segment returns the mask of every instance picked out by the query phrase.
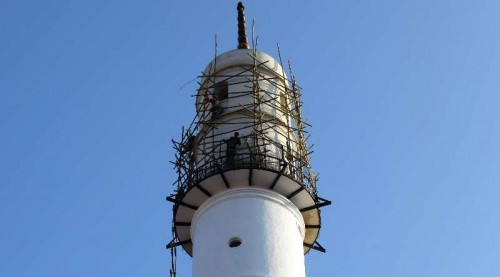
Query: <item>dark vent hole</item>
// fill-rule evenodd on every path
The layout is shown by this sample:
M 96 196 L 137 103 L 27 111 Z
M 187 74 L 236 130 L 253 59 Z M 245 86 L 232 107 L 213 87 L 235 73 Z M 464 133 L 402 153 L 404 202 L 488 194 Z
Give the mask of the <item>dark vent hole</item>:
M 229 247 L 233 248 L 236 247 L 240 246 L 242 242 L 241 239 L 237 238 L 231 238 L 229 241 Z

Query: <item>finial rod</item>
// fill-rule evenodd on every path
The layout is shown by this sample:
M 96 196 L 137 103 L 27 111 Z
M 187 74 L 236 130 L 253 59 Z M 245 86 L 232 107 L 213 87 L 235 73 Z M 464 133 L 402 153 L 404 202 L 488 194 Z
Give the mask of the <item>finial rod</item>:
M 246 28 L 244 11 L 244 7 L 242 2 L 239 2 L 237 6 L 238 14 L 238 49 L 250 49 L 247 39 Z

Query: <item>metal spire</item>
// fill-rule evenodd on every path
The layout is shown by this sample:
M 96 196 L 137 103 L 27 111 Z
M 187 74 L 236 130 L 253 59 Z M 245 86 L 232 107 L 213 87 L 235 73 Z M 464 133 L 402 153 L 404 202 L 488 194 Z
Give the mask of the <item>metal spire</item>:
M 238 49 L 250 49 L 250 47 L 247 40 L 246 29 L 245 18 L 244 11 L 244 7 L 242 2 L 239 2 L 237 6 L 238 14 Z

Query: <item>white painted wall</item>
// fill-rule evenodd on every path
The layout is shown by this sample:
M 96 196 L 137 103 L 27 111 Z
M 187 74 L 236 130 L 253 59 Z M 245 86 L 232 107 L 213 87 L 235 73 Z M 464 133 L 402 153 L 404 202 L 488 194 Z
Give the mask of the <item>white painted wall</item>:
M 284 197 L 273 191 L 251 187 L 247 188 L 231 189 L 210 198 L 199 208 L 194 216 L 191 227 L 191 232 L 193 244 L 193 277 L 241 277 L 245 276 L 262 277 L 266 276 L 279 277 L 305 277 L 305 271 L 303 249 L 303 240 L 305 231 L 304 222 L 302 216 L 294 204 Z M 233 248 L 229 247 L 229 241 L 233 238 L 241 239 L 241 245 Z

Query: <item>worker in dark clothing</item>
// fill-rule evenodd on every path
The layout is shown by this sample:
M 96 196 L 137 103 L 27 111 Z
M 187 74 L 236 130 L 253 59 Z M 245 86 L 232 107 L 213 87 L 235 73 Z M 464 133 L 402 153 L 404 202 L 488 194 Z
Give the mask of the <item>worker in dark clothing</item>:
M 192 135 L 191 135 L 186 145 L 186 149 L 190 152 L 189 165 L 192 168 L 194 165 L 196 161 L 194 153 L 195 142 L 196 140 L 196 136 Z
M 241 145 L 241 143 L 238 132 L 235 132 L 233 136 L 227 140 L 223 140 L 226 144 L 226 165 L 229 166 L 233 166 L 234 164 L 234 157 L 236 153 L 236 147 L 237 145 Z
M 210 101 L 211 105 L 210 111 L 212 112 L 212 119 L 216 119 L 220 117 L 224 111 L 224 108 L 220 106 L 220 101 L 212 98 Z
M 190 183 L 192 182 L 193 169 L 196 162 L 196 159 L 194 153 L 195 148 L 196 136 L 194 135 L 190 135 L 185 144 L 183 149 L 181 153 L 182 154 L 188 155 L 187 159 L 189 168 L 187 176 L 187 182 Z
M 196 141 L 196 136 L 194 135 L 190 135 L 189 139 L 187 141 L 185 147 L 187 152 L 188 151 L 192 151 L 194 147 L 195 139 Z

